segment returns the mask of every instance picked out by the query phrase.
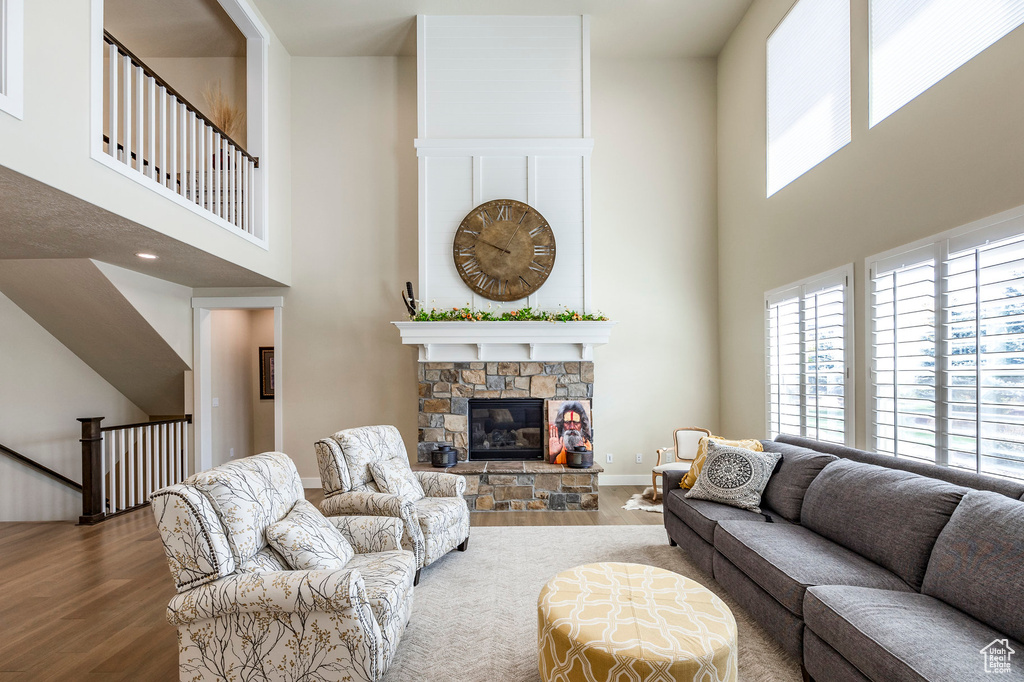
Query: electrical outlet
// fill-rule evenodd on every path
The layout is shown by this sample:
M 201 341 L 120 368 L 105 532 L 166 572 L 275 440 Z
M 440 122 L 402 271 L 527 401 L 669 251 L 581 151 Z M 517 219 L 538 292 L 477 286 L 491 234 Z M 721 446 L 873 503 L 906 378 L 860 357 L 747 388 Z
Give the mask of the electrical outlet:
M 643 459 L 643 457 L 642 453 L 636 453 L 636 463 L 642 463 Z
M 606 456 L 606 463 L 612 463 L 613 461 L 613 454 L 611 453 L 607 453 Z
M 212 400 L 212 407 L 219 407 L 219 398 L 214 397 Z
M 235 456 L 235 450 L 233 447 L 229 449 L 229 456 L 232 460 Z

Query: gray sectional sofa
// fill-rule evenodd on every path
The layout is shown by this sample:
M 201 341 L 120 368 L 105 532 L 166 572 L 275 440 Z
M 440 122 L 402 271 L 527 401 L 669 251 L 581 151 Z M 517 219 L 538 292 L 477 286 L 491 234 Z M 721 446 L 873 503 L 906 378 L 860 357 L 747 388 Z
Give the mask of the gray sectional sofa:
M 1001 680 L 1024 680 L 1024 484 L 790 436 L 763 442 L 764 449 L 783 455 L 762 496 L 762 515 L 708 501 L 686 499 L 679 486 L 683 472 L 668 472 L 663 476 L 664 520 L 670 543 L 678 546 L 702 569 L 715 578 L 784 648 L 802 661 L 805 677 L 821 682 L 874 682 L 991 680 L 982 650 L 991 643 L 1016 651 L 1009 672 L 994 676 Z

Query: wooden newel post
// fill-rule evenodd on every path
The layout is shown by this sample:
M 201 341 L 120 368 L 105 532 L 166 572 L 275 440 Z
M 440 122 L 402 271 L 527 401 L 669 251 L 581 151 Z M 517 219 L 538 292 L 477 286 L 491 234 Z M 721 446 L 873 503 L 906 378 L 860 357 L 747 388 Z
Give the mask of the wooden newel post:
M 104 417 L 78 418 L 82 425 L 82 476 L 83 512 L 79 520 L 79 525 L 91 525 L 102 521 L 105 516 L 105 503 L 102 486 L 103 482 L 102 443 L 101 424 Z

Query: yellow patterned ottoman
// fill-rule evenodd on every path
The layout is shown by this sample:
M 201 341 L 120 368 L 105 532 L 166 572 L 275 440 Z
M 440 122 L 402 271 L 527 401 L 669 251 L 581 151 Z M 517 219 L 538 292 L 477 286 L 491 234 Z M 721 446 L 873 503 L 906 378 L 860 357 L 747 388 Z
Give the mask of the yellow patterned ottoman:
M 735 682 L 737 678 L 736 621 L 725 603 L 701 584 L 670 571 L 644 565 L 624 563 L 596 563 L 577 567 L 555 575 L 543 588 L 538 599 L 538 642 L 540 675 L 545 682 Z

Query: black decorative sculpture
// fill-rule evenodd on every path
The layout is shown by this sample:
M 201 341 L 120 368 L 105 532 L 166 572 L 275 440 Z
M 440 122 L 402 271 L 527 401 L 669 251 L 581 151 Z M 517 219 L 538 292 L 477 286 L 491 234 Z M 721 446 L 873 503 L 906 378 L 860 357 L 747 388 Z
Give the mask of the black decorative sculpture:
M 411 282 L 407 280 L 406 287 L 406 291 L 402 294 L 404 302 L 410 316 L 415 316 L 417 310 L 415 296 L 414 298 L 413 286 Z

